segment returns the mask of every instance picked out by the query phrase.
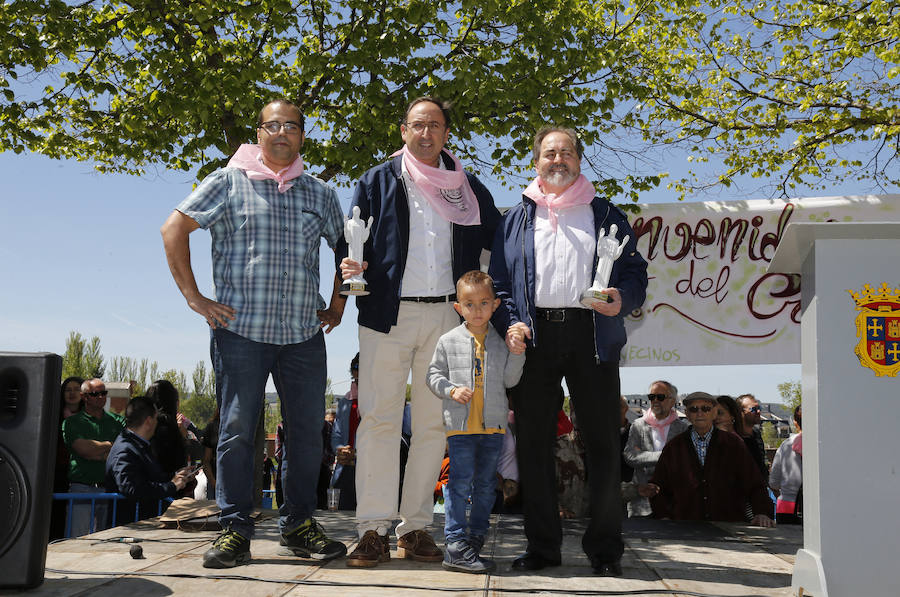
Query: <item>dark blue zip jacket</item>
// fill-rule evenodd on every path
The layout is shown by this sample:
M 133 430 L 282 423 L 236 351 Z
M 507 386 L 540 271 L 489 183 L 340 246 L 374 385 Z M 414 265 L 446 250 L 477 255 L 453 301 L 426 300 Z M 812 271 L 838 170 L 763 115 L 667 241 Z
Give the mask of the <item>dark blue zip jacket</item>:
M 522 203 L 511 208 L 504 216 L 494 240 L 489 272 L 494 281 L 501 304 L 494 314 L 491 323 L 504 338 L 509 326 L 521 320 L 532 330 L 531 346 L 540 341 L 535 332 L 536 307 L 535 302 L 534 220 L 536 204 L 524 195 Z M 608 286 L 619 289 L 622 300 L 621 312 L 614 317 L 594 313 L 596 357 L 600 362 L 618 362 L 621 350 L 627 339 L 624 324 L 624 316 L 642 305 L 646 297 L 647 277 L 647 263 L 637 251 L 635 235 L 624 213 L 607 200 L 595 196 L 590 205 L 594 213 L 595 239 L 601 229 L 608 230 L 614 224 L 618 227 L 617 237 L 620 241 L 626 234 L 630 237 L 620 257 L 615 261 Z M 593 261 L 596 270 L 597 257 L 596 249 Z M 592 276 L 585 289 L 594 281 Z
M 402 156 L 397 157 L 366 172 L 357 184 L 348 214 L 352 214 L 353 207 L 360 206 L 360 218 L 365 221 L 370 216 L 374 217 L 369 237 L 363 247 L 363 259 L 369 263 L 364 273 L 370 295 L 356 297 L 360 325 L 386 334 L 397 321 L 402 277 L 405 270 L 409 241 L 409 206 L 405 187 L 402 181 Z M 496 229 L 501 217 L 487 188 L 473 175 L 466 172 L 467 179 L 478 200 L 481 224 L 477 226 L 452 225 L 451 259 L 454 282 L 465 272 L 481 267 L 479 261 L 482 249 L 490 250 Z M 336 265 L 347 255 L 348 249 L 346 241 L 342 238 L 336 250 Z M 452 171 L 456 167 L 447 154 L 441 153 L 445 166 Z

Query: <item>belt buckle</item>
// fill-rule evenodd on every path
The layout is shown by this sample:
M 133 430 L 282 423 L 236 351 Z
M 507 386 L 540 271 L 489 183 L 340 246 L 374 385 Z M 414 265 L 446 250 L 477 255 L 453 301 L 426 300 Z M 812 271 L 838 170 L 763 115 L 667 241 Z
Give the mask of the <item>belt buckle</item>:
M 564 309 L 548 309 L 546 312 L 547 320 L 551 322 L 565 322 L 566 314 Z

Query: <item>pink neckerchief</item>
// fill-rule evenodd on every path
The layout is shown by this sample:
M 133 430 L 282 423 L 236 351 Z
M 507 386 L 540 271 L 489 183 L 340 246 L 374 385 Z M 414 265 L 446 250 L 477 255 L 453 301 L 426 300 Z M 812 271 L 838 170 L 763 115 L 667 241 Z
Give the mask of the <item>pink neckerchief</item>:
M 802 432 L 797 434 L 793 441 L 791 446 L 793 451 L 802 457 Z
M 657 429 L 660 434 L 661 439 L 664 445 L 665 444 L 670 424 L 677 418 L 677 413 L 673 407 L 667 417 L 662 420 L 658 420 L 650 408 L 642 417 L 645 422 L 652 427 Z
M 443 219 L 458 225 L 480 225 L 480 215 L 478 201 L 465 175 L 460 161 L 449 151 L 443 150 L 453 161 L 456 170 L 446 170 L 428 165 L 418 160 L 405 144 L 401 149 L 393 153 L 390 157 L 402 155 L 403 163 L 412 180 L 428 201 L 431 206 Z
M 271 179 L 278 182 L 278 191 L 283 194 L 292 187 L 294 183 L 290 181 L 301 176 L 304 171 L 302 157 L 298 155 L 292 164 L 276 173 L 266 166 L 262 159 L 262 152 L 260 146 L 255 144 L 242 144 L 226 165 L 244 170 L 248 178 L 252 180 L 260 180 Z
M 566 208 L 590 203 L 595 194 L 595 188 L 582 173 L 571 186 L 566 188 L 562 194 L 545 194 L 542 189 L 544 183 L 538 175 L 522 193 L 537 204 L 548 208 L 551 227 L 554 231 L 557 229 L 558 211 Z

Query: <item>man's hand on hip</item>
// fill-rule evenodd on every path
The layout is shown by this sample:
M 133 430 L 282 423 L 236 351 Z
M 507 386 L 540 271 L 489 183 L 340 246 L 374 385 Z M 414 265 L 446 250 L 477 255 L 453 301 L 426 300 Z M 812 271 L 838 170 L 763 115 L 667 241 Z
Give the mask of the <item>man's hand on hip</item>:
M 188 300 L 188 304 L 190 308 L 204 317 L 211 328 L 221 327 L 228 328 L 228 320 L 235 320 L 235 310 L 229 306 L 212 300 L 207 298 L 202 295 L 197 295 L 197 297 Z

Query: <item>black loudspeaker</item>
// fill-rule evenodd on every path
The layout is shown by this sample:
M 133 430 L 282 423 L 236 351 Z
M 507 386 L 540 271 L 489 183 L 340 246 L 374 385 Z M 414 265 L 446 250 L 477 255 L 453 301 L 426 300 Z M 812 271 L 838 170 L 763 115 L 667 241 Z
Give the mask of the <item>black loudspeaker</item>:
M 47 549 L 55 456 L 58 432 L 60 400 L 59 396 L 62 362 L 61 356 L 48 353 L 35 354 L 0 352 L 0 572 L 0 588 L 31 588 L 43 583 Z

